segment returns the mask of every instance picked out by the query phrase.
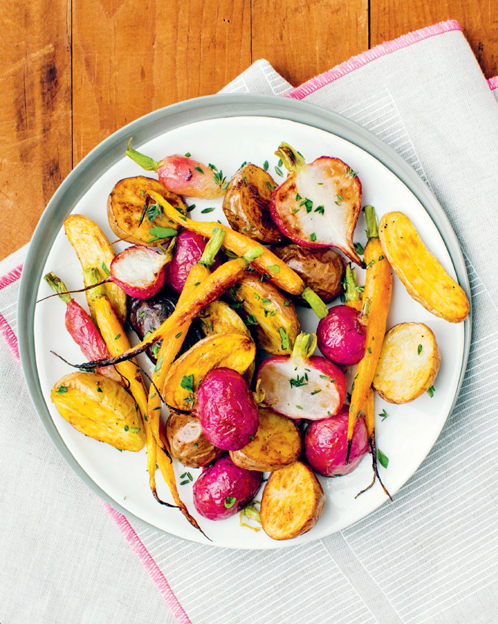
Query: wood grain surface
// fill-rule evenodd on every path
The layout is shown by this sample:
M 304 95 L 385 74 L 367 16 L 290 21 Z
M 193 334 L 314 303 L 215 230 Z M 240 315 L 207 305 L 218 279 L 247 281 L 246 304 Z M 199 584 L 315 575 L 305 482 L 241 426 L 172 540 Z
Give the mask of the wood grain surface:
M 0 0 L 1 35 L 0 120 L 1 128 L 0 185 L 2 212 L 0 235 L 0 260 L 28 242 L 48 201 L 69 171 L 97 144 L 120 127 L 157 108 L 190 98 L 215 93 L 258 58 L 266 58 L 287 80 L 296 85 L 374 45 L 435 22 L 450 19 L 458 19 L 487 77 L 498 74 L 498 3 L 487 0 L 359 0 L 211 0 L 33 0 Z

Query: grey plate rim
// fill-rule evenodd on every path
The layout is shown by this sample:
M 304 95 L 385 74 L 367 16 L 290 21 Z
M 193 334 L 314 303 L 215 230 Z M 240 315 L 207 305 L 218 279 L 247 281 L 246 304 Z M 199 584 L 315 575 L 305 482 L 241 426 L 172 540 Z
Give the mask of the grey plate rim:
M 36 295 L 46 260 L 63 221 L 84 194 L 103 173 L 123 157 L 128 139 L 132 136 L 137 147 L 163 133 L 194 122 L 227 117 L 250 116 L 272 117 L 302 123 L 334 134 L 356 145 L 384 164 L 417 198 L 430 216 L 448 249 L 458 280 L 470 299 L 470 285 L 462 250 L 448 218 L 430 189 L 406 161 L 395 150 L 357 123 L 341 115 L 318 106 L 290 98 L 253 94 L 221 94 L 192 99 L 156 110 L 130 123 L 114 133 L 93 149 L 64 180 L 48 204 L 34 233 L 21 275 L 18 309 L 18 332 L 21 363 L 30 396 L 44 427 L 55 446 L 70 467 L 99 497 L 128 518 L 178 539 L 185 539 L 153 526 L 131 513 L 104 492 L 88 475 L 69 451 L 53 422 L 42 393 L 36 366 L 34 342 L 34 319 Z M 453 410 L 459 394 L 467 365 L 470 349 L 472 308 L 464 325 L 464 352 L 457 390 L 446 420 Z M 278 542 L 274 548 L 290 547 L 294 544 Z

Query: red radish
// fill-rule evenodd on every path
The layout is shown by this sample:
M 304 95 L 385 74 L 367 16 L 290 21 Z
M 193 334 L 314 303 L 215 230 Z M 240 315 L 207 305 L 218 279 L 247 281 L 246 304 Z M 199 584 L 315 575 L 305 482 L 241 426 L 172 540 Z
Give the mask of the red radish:
M 357 264 L 362 265 L 361 259 L 355 250 L 352 239 L 360 211 L 362 187 L 356 173 L 340 159 L 324 156 L 307 165 L 302 155 L 286 143 L 282 143 L 276 153 L 281 159 L 290 173 L 285 181 L 273 192 L 270 207 L 272 218 L 282 233 L 296 243 L 308 248 L 336 247 Z
M 132 297 L 140 299 L 147 299 L 157 294 L 163 287 L 166 275 L 165 270 L 166 265 L 170 262 L 172 257 L 171 253 L 163 254 L 150 247 L 138 246 L 132 246 L 115 256 L 110 265 L 110 280 L 118 285 L 124 292 Z
M 44 279 L 54 291 L 59 294 L 59 298 L 66 303 L 65 325 L 68 332 L 79 347 L 84 355 L 89 360 L 93 360 L 111 357 L 108 348 L 88 313 L 75 301 L 71 298 L 63 281 L 52 272 L 45 275 Z M 104 375 L 119 383 L 122 383 L 121 375 L 115 370 L 114 366 L 95 368 L 97 373 Z
M 328 315 L 319 322 L 317 330 L 318 347 L 323 354 L 334 363 L 348 366 L 357 364 L 363 358 L 365 350 L 366 327 L 361 321 L 361 313 L 351 307 L 344 305 L 339 305 L 329 309 Z
M 172 260 L 166 268 L 166 280 L 175 292 L 179 294 L 182 292 L 186 280 L 191 269 L 200 259 L 204 251 L 207 244 L 203 236 L 187 230 L 183 230 L 176 238 L 175 252 Z M 212 265 L 214 271 L 220 264 L 218 259 Z
M 322 356 L 311 356 L 317 345 L 315 336 L 309 348 L 309 334 L 302 333 L 297 336 L 291 356 L 275 356 L 263 361 L 257 373 L 257 380 L 265 394 L 264 403 L 279 413 L 293 419 L 320 420 L 335 415 L 343 405 L 346 394 L 346 381 L 345 376 L 341 369 Z
M 204 199 L 215 199 L 221 197 L 225 194 L 228 183 L 221 172 L 213 165 L 206 166 L 202 163 L 190 158 L 190 154 L 184 156 L 176 154 L 166 157 L 158 162 L 130 147 L 131 138 L 125 154 L 131 158 L 145 170 L 157 172 L 160 183 L 168 190 L 177 194 Z
M 355 426 L 350 455 L 349 462 L 346 466 L 348 415 L 350 406 L 344 406 L 336 416 L 312 423 L 306 430 L 304 441 L 305 457 L 314 470 L 324 476 L 338 476 L 348 474 L 356 468 L 365 454 L 369 451 L 368 433 L 362 415 L 358 418 Z

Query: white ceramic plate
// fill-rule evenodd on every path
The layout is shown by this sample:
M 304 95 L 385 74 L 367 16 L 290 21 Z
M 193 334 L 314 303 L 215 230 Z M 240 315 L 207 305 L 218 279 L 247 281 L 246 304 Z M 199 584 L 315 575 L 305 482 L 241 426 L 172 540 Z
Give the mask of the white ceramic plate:
M 283 181 L 273 170 L 278 161 L 274 153 L 281 141 L 288 142 L 302 153 L 308 162 L 322 155 L 331 155 L 343 160 L 358 173 L 363 186 L 363 204 L 373 204 L 379 217 L 386 212 L 401 210 L 410 218 L 429 248 L 452 276 L 456 276 L 451 256 L 438 230 L 421 201 L 389 168 L 359 146 L 325 130 L 287 119 L 278 119 L 271 116 L 226 116 L 220 118 L 191 122 L 161 133 L 151 140 L 135 147 L 158 161 L 167 154 L 189 152 L 201 162 L 214 163 L 229 178 L 245 160 L 261 166 L 268 159 L 271 173 L 277 182 Z M 37 362 L 29 364 L 38 376 L 39 390 L 35 403 L 45 402 L 42 419 L 47 426 L 47 407 L 52 437 L 63 454 L 91 486 L 123 511 L 161 530 L 186 539 L 207 543 L 204 537 L 189 525 L 179 511 L 158 505 L 149 491 L 145 449 L 138 453 L 122 452 L 81 435 L 61 417 L 50 400 L 50 391 L 55 382 L 71 369 L 51 354 L 51 349 L 72 362 L 84 361 L 80 351 L 64 329 L 65 306 L 57 297 L 36 305 L 32 340 Z M 410 404 L 398 406 L 385 403 L 376 395 L 376 415 L 385 409 L 390 417 L 377 423 L 377 446 L 389 459 L 388 469 L 380 468 L 384 483 L 393 495 L 412 475 L 433 446 L 455 401 L 465 366 L 469 338 L 466 324 L 451 324 L 433 316 L 408 296 L 402 284 L 395 278 L 388 327 L 403 321 L 424 322 L 434 331 L 442 357 L 442 363 L 435 385 L 436 391 L 432 399 L 426 394 Z M 274 542 L 261 531 L 257 533 L 240 526 L 238 514 L 222 522 L 209 521 L 197 515 L 192 500 L 192 485 L 179 486 L 180 495 L 215 545 L 228 547 L 266 549 L 295 545 L 326 536 L 361 519 L 387 500 L 379 484 L 355 500 L 355 495 L 370 483 L 372 475 L 370 456 L 366 456 L 356 471 L 347 476 L 333 479 L 319 477 L 327 497 L 325 510 L 317 525 L 308 533 L 290 542 Z M 68 206 L 51 226 L 56 231 L 69 211 L 86 215 L 98 224 L 111 241 L 116 239 L 107 222 L 106 200 L 115 183 L 125 177 L 144 174 L 129 158 L 122 157 L 106 170 L 94 172 L 94 181 L 73 206 Z M 40 233 L 34 237 L 49 256 L 37 266 L 37 276 L 53 270 L 72 290 L 82 286 L 81 267 L 61 227 L 53 243 L 40 241 Z M 192 200 L 197 205 L 191 214 L 192 219 L 225 221 L 220 201 Z M 316 330 L 317 319 L 310 309 L 298 308 L 303 331 Z M 365 244 L 364 222 L 361 216 L 356 229 L 355 241 Z M 49 295 L 49 287 L 38 277 L 36 299 Z M 166 500 L 171 500 L 166 486 L 158 473 L 158 494 Z M 201 471 L 176 465 L 177 476 L 188 471 L 196 478 Z M 213 205 L 217 210 L 203 216 L 200 210 Z M 142 366 L 150 368 L 148 360 L 141 355 Z M 74 297 L 86 306 L 84 295 Z M 115 247 L 120 252 L 125 246 L 119 242 Z

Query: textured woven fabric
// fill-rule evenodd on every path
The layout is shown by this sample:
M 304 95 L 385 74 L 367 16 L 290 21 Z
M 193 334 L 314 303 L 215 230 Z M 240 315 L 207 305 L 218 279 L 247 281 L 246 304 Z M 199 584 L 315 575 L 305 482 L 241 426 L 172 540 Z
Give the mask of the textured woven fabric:
M 172 613 L 98 499 L 70 471 L 48 439 L 29 400 L 15 355 L 15 320 L 18 282 L 16 270 L 25 258 L 26 247 L 0 265 L 0 368 L 2 450 L 0 454 L 0 619 L 2 623 L 133 622 L 182 622 L 196 624 L 264 623 L 403 624 L 495 623 L 496 617 L 498 562 L 498 479 L 494 458 L 498 449 L 498 411 L 495 400 L 498 383 L 498 290 L 488 258 L 498 235 L 498 216 L 494 205 L 498 194 L 498 90 L 491 90 L 457 24 L 452 22 L 416 33 L 362 55 L 295 90 L 264 61 L 257 62 L 223 91 L 268 93 L 297 97 L 344 114 L 372 131 L 401 154 L 433 190 L 451 220 L 464 250 L 471 284 L 474 311 L 471 356 L 459 400 L 435 446 L 419 470 L 394 499 L 356 525 L 318 542 L 279 551 L 256 552 L 226 550 L 190 543 L 114 518 L 171 606 Z

